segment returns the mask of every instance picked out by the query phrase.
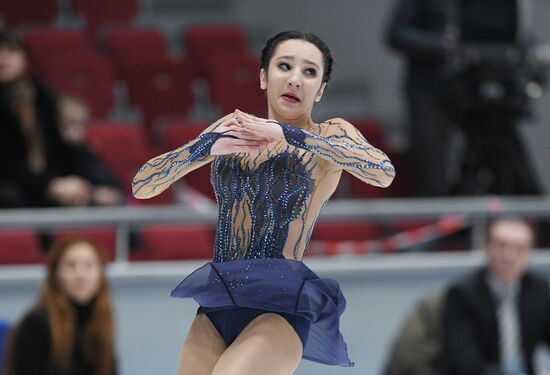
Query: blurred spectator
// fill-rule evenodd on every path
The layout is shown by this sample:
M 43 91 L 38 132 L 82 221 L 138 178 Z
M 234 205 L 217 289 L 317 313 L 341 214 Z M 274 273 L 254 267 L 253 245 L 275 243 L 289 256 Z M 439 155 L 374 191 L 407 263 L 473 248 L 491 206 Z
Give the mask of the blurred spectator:
M 0 207 L 81 206 L 96 204 L 111 204 L 115 200 L 103 199 L 105 194 L 94 194 L 95 173 L 93 165 L 83 163 L 82 158 L 60 135 L 58 120 L 58 105 L 56 96 L 36 78 L 29 75 L 26 52 L 16 36 L 0 31 L 0 160 L 5 161 L 3 171 L 0 177 Z M 98 195 L 100 199 L 95 201 Z
M 531 273 L 527 269 L 534 242 L 534 236 L 530 227 L 526 222 L 516 219 L 498 219 L 489 226 L 486 249 L 487 265 L 464 279 L 451 285 L 448 290 L 443 309 L 441 362 L 447 375 L 505 375 L 534 374 L 533 352 L 541 343 L 550 347 L 550 290 L 547 281 Z
M 75 164 L 79 169 L 78 174 L 82 176 L 93 185 L 91 201 L 96 205 L 116 205 L 124 202 L 124 195 L 121 187 L 119 183 L 111 172 L 93 150 L 89 147 L 86 137 L 86 128 L 90 121 L 90 110 L 87 104 L 79 98 L 68 95 L 63 95 L 59 101 L 59 122 L 61 135 L 63 139 L 69 146 L 75 157 Z
M 534 47 L 526 10 L 529 1 L 511 0 L 398 0 L 388 28 L 387 41 L 391 47 L 403 54 L 407 62 L 404 90 L 408 114 L 409 150 L 417 195 L 426 196 L 489 194 L 540 194 L 541 190 L 517 127 L 520 120 L 530 114 L 531 95 L 537 96 L 544 79 L 541 65 L 531 58 Z M 457 135 L 461 135 L 465 145 L 461 153 L 457 146 Z
M 105 264 L 103 252 L 92 243 L 80 238 L 70 238 L 56 244 L 48 255 L 47 274 L 41 294 L 36 304 L 15 327 L 9 344 L 6 375 L 111 375 L 116 373 L 113 337 L 114 332 L 110 293 L 105 273 Z
M 438 362 L 441 344 L 441 308 L 443 300 L 441 293 L 435 293 L 424 297 L 418 302 L 413 310 L 407 317 L 403 326 L 397 336 L 385 365 L 384 375 L 433 375 L 440 374 L 440 370 Z

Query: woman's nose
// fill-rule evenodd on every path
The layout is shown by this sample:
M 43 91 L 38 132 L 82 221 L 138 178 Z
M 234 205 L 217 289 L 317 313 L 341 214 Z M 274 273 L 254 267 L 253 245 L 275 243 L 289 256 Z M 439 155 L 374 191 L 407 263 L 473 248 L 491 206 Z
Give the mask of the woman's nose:
M 297 75 L 294 75 L 290 77 L 288 81 L 288 85 L 294 87 L 298 87 L 298 89 L 301 85 L 301 81 Z

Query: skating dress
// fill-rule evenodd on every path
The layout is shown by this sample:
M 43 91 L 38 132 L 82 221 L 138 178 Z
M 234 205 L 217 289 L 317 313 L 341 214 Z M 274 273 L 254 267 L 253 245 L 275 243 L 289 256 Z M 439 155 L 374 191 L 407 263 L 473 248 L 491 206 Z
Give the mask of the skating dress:
M 209 152 L 215 140 L 228 135 L 215 131 L 223 119 L 209 127 L 194 140 L 181 147 L 152 159 L 141 168 L 133 182 L 134 195 L 142 198 L 157 195 L 182 176 L 206 164 L 211 163 L 211 180 L 217 200 L 218 218 L 213 260 L 190 274 L 172 292 L 173 297 L 194 298 L 200 306 L 199 312 L 213 313 L 231 310 L 233 316 L 249 316 L 248 321 L 263 311 L 279 313 L 294 327 L 304 345 L 303 358 L 330 365 L 352 366 L 343 338 L 339 330 L 339 319 L 345 308 L 346 303 L 337 281 L 320 278 L 302 262 L 315 222 L 322 208 L 336 188 L 343 170 L 374 186 L 387 186 L 395 174 L 394 168 L 386 155 L 368 143 L 361 133 L 345 120 L 338 118 L 318 124 L 311 124 L 303 129 L 279 122 L 287 141 L 276 141 L 255 152 L 213 156 Z M 218 322 L 212 321 L 226 343 L 232 342 Z

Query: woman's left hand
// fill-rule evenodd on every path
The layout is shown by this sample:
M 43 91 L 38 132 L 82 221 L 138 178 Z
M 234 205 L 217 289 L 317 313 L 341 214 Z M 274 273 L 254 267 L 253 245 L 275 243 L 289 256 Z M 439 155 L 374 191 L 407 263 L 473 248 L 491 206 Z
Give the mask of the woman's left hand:
M 260 118 L 247 113 L 241 111 L 237 109 L 235 112 L 237 116 L 237 120 L 241 125 L 244 128 L 251 133 L 257 136 L 266 136 L 273 140 L 286 140 L 282 129 L 280 125 L 274 120 Z

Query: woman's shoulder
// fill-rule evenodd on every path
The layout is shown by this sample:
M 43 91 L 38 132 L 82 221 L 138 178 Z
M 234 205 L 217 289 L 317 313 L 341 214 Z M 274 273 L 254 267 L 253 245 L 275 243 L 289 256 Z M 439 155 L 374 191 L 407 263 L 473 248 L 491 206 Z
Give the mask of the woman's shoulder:
M 21 321 L 20 326 L 23 329 L 27 329 L 42 331 L 49 331 L 49 320 L 47 310 L 44 308 L 34 308 L 25 314 Z
M 349 122 L 343 118 L 339 117 L 334 117 L 336 118 L 331 118 L 323 121 L 313 126 L 321 135 L 328 134 L 343 134 L 355 129 L 353 125 Z

